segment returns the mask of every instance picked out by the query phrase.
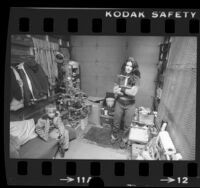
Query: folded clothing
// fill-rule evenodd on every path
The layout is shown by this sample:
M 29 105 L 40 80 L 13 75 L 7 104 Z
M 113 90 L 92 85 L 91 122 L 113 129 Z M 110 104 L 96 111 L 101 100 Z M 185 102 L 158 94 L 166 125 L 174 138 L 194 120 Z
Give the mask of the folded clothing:
M 24 144 L 30 140 L 37 137 L 37 134 L 35 132 L 35 124 L 34 119 L 28 119 L 30 120 L 16 121 L 10 122 L 10 135 L 14 136 L 15 138 L 16 136 L 19 141 L 20 146 Z

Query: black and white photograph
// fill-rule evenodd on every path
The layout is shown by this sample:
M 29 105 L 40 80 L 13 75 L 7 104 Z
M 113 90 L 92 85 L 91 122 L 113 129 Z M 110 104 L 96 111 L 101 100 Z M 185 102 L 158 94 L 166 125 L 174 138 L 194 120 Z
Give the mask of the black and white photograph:
M 25 34 L 23 35 L 11 35 L 10 42 L 10 104 L 10 122 L 9 155 L 11 159 L 49 159 L 60 160 L 64 159 L 117 160 L 163 160 L 167 161 L 190 160 L 195 160 L 196 152 L 196 101 L 197 47 L 197 37 L 185 36 L 136 36 L 114 35 L 45 35 Z

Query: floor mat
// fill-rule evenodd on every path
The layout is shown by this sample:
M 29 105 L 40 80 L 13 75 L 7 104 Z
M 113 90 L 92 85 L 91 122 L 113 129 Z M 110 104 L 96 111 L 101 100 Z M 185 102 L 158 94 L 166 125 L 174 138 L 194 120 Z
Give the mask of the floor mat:
M 83 138 L 96 143 L 98 145 L 104 147 L 108 147 L 118 149 L 120 149 L 120 141 L 118 141 L 114 144 L 111 144 L 110 141 L 110 134 L 111 130 L 108 128 L 91 127 L 87 133 L 85 134 Z M 125 149 L 127 149 L 126 147 Z

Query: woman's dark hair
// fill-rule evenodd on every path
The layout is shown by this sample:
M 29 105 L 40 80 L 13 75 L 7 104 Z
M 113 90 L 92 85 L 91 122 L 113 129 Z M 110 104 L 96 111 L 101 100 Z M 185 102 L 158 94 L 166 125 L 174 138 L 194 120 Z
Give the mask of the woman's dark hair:
M 133 57 L 129 57 L 122 65 L 121 70 L 121 74 L 125 74 L 125 69 L 127 62 L 131 62 L 132 64 L 132 70 L 130 74 L 133 75 L 135 75 L 139 77 L 140 79 L 140 74 L 139 67 L 137 62 Z

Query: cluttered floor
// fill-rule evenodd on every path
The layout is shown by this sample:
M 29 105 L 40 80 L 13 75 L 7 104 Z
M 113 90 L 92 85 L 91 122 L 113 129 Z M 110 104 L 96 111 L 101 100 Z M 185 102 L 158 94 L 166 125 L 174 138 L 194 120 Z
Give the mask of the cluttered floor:
M 59 153 L 57 153 L 56 158 L 57 159 L 109 159 L 120 159 L 125 160 L 130 159 L 130 151 L 128 148 L 123 150 L 117 147 L 110 144 L 109 139 L 110 130 L 109 129 L 105 129 L 99 126 L 91 124 L 88 124 L 86 129 L 78 136 L 78 138 L 70 142 L 69 150 L 66 152 L 64 158 L 61 157 Z M 101 138 L 100 136 L 101 140 L 96 137 L 97 138 L 95 141 L 95 137 L 97 134 L 101 134 Z M 94 134 L 97 130 L 98 132 L 99 133 Z M 104 139 L 102 136 L 105 135 Z M 108 138 L 106 140 L 105 137 L 106 137 Z M 98 131 L 100 130 L 102 130 L 102 131 Z
M 100 124 L 96 124 L 90 123 L 87 119 L 75 130 L 78 134 L 76 139 L 70 142 L 69 148 L 63 158 L 58 152 L 55 158 L 58 159 L 102 159 L 107 160 L 111 159 L 124 160 L 168 160 L 172 159 L 177 160 L 176 151 L 170 138 L 167 132 L 168 131 L 164 131 L 166 127 L 165 122 L 161 129 L 159 135 L 154 123 L 154 114 L 150 114 L 150 109 L 141 107 L 135 110 L 138 112 L 140 119 L 136 115 L 131 124 L 129 132 L 128 141 L 125 148 L 120 148 L 120 141 L 113 144 L 111 144 L 110 140 L 111 130 L 111 126 L 107 126 Z

